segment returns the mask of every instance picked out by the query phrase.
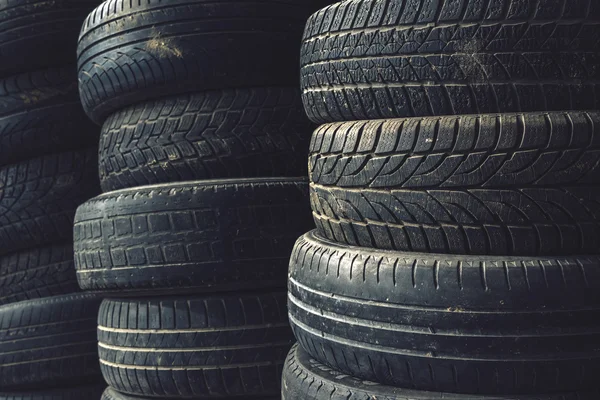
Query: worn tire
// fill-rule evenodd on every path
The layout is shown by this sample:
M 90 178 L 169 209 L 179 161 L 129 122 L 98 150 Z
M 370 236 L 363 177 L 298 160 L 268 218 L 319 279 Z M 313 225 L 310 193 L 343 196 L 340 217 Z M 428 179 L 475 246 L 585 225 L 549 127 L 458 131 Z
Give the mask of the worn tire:
M 285 288 L 287 268 L 290 252 L 297 237 L 314 226 L 308 205 L 308 184 L 303 178 L 259 178 L 251 179 L 200 181 L 158 185 L 128 189 L 104 194 L 82 205 L 77 212 L 74 230 L 76 268 L 81 288 L 87 290 L 122 291 L 159 291 L 163 290 L 216 291 L 265 288 Z
M 361 121 L 321 125 L 314 133 L 311 142 L 309 161 L 311 181 L 320 185 L 350 188 L 392 189 L 487 188 L 541 187 L 563 185 L 600 185 L 600 112 L 564 112 L 509 114 L 493 114 Z
M 484 2 L 477 0 L 410 0 L 354 0 L 338 2 L 314 14 L 307 23 L 301 53 L 301 84 L 306 111 L 312 120 L 319 123 L 337 121 L 402 117 L 500 112 L 597 109 L 600 105 L 599 54 L 600 44 L 597 33 L 600 27 L 600 9 L 594 0 L 546 0 L 538 2 L 525 2 L 518 0 L 497 0 Z
M 50 244 L 62 243 L 72 241 L 72 225 L 76 209 L 82 203 L 99 192 L 99 185 L 97 173 L 97 153 L 95 149 L 52 154 L 0 168 L 0 256 L 22 250 Z
M 79 385 L 90 383 L 100 383 L 101 379 L 97 353 L 96 330 L 96 319 L 101 299 L 92 294 L 72 294 L 26 301 L 0 307 L 0 384 L 3 390 L 12 391 L 54 388 L 71 385 L 75 382 Z
M 508 189 L 455 189 L 416 190 L 410 189 L 388 190 L 339 188 L 311 184 L 311 203 L 317 228 L 322 236 L 338 242 L 366 247 L 452 254 L 545 256 L 581 254 L 600 254 L 600 191 L 597 186 Z
M 44 390 L 32 392 L 6 393 L 0 392 L 0 400 L 94 400 L 99 398 L 105 387 L 105 385 L 96 385 L 94 386 L 89 386 L 65 388 L 49 390 Z
M 592 400 L 597 399 L 599 395 L 598 391 L 590 392 L 562 393 L 558 394 L 502 397 L 481 395 L 472 395 L 419 391 L 388 386 L 361 380 L 331 369 L 312 358 L 299 346 L 295 345 L 290 352 L 283 370 L 282 400 L 421 400 L 511 400 Z
M 549 258 L 481 257 L 392 252 L 337 245 L 320 239 L 310 232 L 298 240 L 290 261 L 289 302 L 290 323 L 299 342 L 311 356 L 337 370 L 356 377 L 398 387 L 445 392 L 506 395 L 517 394 L 554 393 L 575 390 L 596 390 L 600 356 L 596 343 L 600 338 L 599 320 L 600 312 L 600 257 Z
M 544 255 L 597 254 L 600 248 L 600 131 L 600 112 L 562 112 L 416 118 L 352 122 L 323 125 L 313 134 L 309 164 L 314 215 L 320 232 L 324 237 L 348 244 L 387 249 L 459 254 Z
M 109 387 L 104 392 L 102 396 L 101 400 L 156 400 L 156 397 L 145 397 L 137 396 L 121 393 Z M 280 396 L 274 396 L 266 397 L 262 396 L 256 397 L 250 397 L 244 396 L 243 399 L 256 400 L 280 400 Z M 211 397 L 212 399 L 217 398 L 223 400 L 232 400 L 241 399 L 237 396 L 235 397 Z M 177 400 L 181 398 L 172 398 L 160 397 L 161 400 Z
M 49 246 L 11 254 L 0 258 L 0 304 L 4 304 L 27 300 L 77 292 L 79 288 L 74 268 L 73 253 L 73 245 L 68 244 Z
M 156 400 L 156 397 L 145 397 L 137 396 L 121 393 L 109 387 L 105 391 L 102 396 L 101 400 Z M 256 400 L 280 400 L 279 396 L 266 397 L 262 396 L 258 397 L 250 397 L 244 396 L 243 399 Z M 231 400 L 240 399 L 240 397 L 210 397 L 213 398 L 217 398 L 223 400 Z M 160 397 L 161 400 L 178 400 L 178 398 L 170 398 Z
M 0 80 L 0 166 L 47 154 L 77 149 L 97 145 L 99 130 L 86 116 L 81 105 L 77 89 L 77 76 L 76 69 L 66 67 L 49 69 L 14 76 Z
M 0 0 L 0 60 L 0 78 L 29 71 L 44 69 L 49 67 L 76 63 L 77 35 L 86 16 L 98 4 L 98 0 Z
M 272 292 L 264 291 L 260 294 L 248 293 L 207 296 L 192 295 L 183 297 L 167 297 L 147 299 L 119 299 L 105 300 L 100 308 L 98 334 L 100 361 L 104 378 L 111 387 L 121 392 L 135 395 L 186 398 L 218 398 L 262 396 L 274 396 L 280 393 L 281 372 L 286 355 L 295 341 L 286 316 L 285 291 Z
M 299 91 L 292 88 L 250 88 L 207 92 L 183 95 L 137 104 L 112 114 L 104 124 L 100 142 L 100 156 L 99 161 L 101 184 L 105 192 L 118 189 L 152 184 L 193 180 L 271 176 L 306 176 L 306 155 L 313 126 L 303 112 Z
M 277 86 L 295 86 L 297 82 L 299 57 L 296 45 L 300 41 L 305 21 L 314 8 L 314 3 L 297 0 L 262 0 L 253 2 L 229 0 L 216 3 L 208 0 L 190 2 L 186 0 L 173 0 L 166 4 L 155 0 L 140 3 L 121 0 L 108 0 L 91 13 L 84 24 L 79 40 L 78 58 L 81 98 L 85 109 L 93 120 L 100 124 L 111 113 L 128 105 L 175 94 L 236 87 Z

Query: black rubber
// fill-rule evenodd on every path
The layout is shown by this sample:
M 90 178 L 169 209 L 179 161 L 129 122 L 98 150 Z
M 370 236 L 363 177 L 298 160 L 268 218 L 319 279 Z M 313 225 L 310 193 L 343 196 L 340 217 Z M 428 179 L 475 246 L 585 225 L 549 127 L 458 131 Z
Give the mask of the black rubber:
M 118 189 L 151 184 L 193 180 L 250 177 L 287 176 L 307 176 L 306 157 L 311 132 L 315 126 L 305 117 L 298 89 L 290 88 L 253 88 L 206 92 L 176 96 L 138 104 L 119 111 L 109 117 L 103 127 L 100 145 L 100 174 L 102 187 L 105 192 Z
M 499 112 L 598 109 L 600 104 L 599 49 L 600 8 L 596 0 L 549 0 L 533 1 L 511 0 L 360 0 L 338 2 L 314 14 L 307 23 L 301 53 L 301 84 L 306 111 L 312 120 L 319 123 L 349 120 Z
M 306 19 L 315 8 L 317 2 L 298 0 L 257 0 L 249 1 L 229 0 L 216 2 L 209 0 L 191 2 L 184 0 L 134 2 L 123 0 L 107 0 L 89 15 L 82 29 L 78 49 L 78 60 L 81 98 L 85 109 L 93 120 L 100 124 L 110 113 L 129 105 L 174 94 L 237 87 L 276 86 L 297 86 L 299 55 L 297 48 Z
M 286 361 L 283 372 L 283 379 L 282 400 L 444 400 L 546 400 L 596 400 L 600 394 L 598 391 L 524 396 L 497 396 L 456 394 L 439 392 L 429 392 L 398 388 L 361 380 L 331 369 L 312 358 L 299 346 L 295 345 L 292 349 Z
M 20 302 L 0 307 L 0 387 L 6 391 L 28 391 L 46 388 L 58 388 L 67 386 L 101 383 L 100 368 L 98 362 L 96 338 L 96 326 L 97 314 L 101 299 L 92 294 L 72 294 Z
M 100 397 L 106 385 L 96 385 L 94 386 L 88 386 L 64 388 L 61 389 L 45 390 L 29 392 L 9 393 L 0 392 L 0 400 L 95 400 Z
M 303 178 L 257 178 L 250 179 L 201 181 L 158 185 L 121 190 L 105 194 L 89 201 L 79 208 L 75 220 L 75 260 L 80 286 L 87 290 L 119 291 L 149 291 L 174 290 L 178 293 L 188 290 L 193 292 L 265 288 L 284 288 L 290 252 L 297 237 L 314 226 L 308 204 L 308 184 Z
M 543 255 L 598 254 L 600 247 L 600 131 L 600 113 L 595 112 L 540 113 L 437 117 L 348 122 L 323 125 L 313 134 L 309 165 L 312 187 L 312 203 L 317 226 L 324 237 L 343 243 L 386 249 L 460 254 Z
M 156 400 L 156 397 L 147 397 L 137 396 L 126 394 L 121 393 L 109 387 L 105 391 L 102 396 L 101 400 Z M 257 397 L 253 396 L 247 397 L 249 396 L 238 397 L 240 396 L 228 397 L 220 397 L 208 397 L 213 399 L 217 398 L 221 400 L 234 400 L 242 398 L 252 400 L 281 400 L 281 396 L 271 396 L 267 397 L 261 396 Z M 160 399 L 163 400 L 177 400 L 182 398 L 167 398 L 161 396 Z M 192 399 L 196 399 L 199 397 L 192 397 Z
M 121 393 L 109 387 L 105 391 L 102 396 L 101 400 L 156 400 L 156 397 L 147 397 L 137 396 Z M 254 396 L 245 396 L 241 397 L 237 396 L 231 397 L 224 397 L 221 396 L 217 397 L 207 397 L 212 399 L 229 400 L 235 400 L 241 398 L 251 400 L 279 400 L 282 398 L 279 396 L 267 396 L 269 397 L 261 396 L 256 397 Z M 163 400 L 177 400 L 182 398 L 180 397 L 172 398 L 168 398 L 161 396 L 160 399 Z M 204 397 L 193 397 L 190 399 L 201 399 Z
M 100 308 L 98 334 L 100 361 L 105 380 L 114 390 L 135 395 L 203 399 L 261 396 L 274 396 L 280 393 L 281 372 L 286 355 L 294 341 L 286 313 L 285 291 L 271 292 L 263 290 L 261 294 L 245 293 L 210 296 L 189 295 L 182 297 L 172 297 L 105 300 Z
M 76 208 L 82 203 L 99 192 L 99 183 L 97 175 L 97 152 L 94 148 L 85 150 L 53 154 L 10 165 L 0 168 L 0 255 L 47 245 L 72 241 L 72 225 Z
M 12 303 L 18 301 L 55 296 L 79 291 L 73 260 L 73 245 L 68 244 L 49 246 L 11 254 L 0 258 L 0 304 Z
M 318 239 L 312 232 L 298 240 L 290 261 L 289 304 L 290 321 L 300 344 L 316 359 L 339 371 L 359 378 L 405 388 L 446 392 L 496 395 L 554 393 L 575 390 L 597 390 L 597 375 L 600 370 L 600 352 L 597 345 L 600 335 L 600 257 L 535 258 L 459 256 L 381 251 L 338 245 Z
M 73 68 L 55 68 L 17 75 L 4 79 L 0 79 L 0 166 L 51 153 L 72 150 L 97 145 L 100 130 L 86 117 L 80 102 L 77 87 L 77 70 Z
M 75 54 L 77 42 L 77 35 L 86 16 L 98 4 L 99 0 L 0 0 L 0 60 L 0 78 L 20 73 L 47 68 L 53 66 L 72 64 L 76 62 Z
M 563 185 L 600 185 L 600 112 L 576 112 L 562 112 L 434 117 L 362 121 L 326 124 L 319 127 L 312 137 L 309 161 L 312 182 L 322 185 L 353 188 L 394 189 L 483 188 L 548 187 Z
M 395 190 L 338 188 L 311 184 L 311 202 L 317 227 L 322 236 L 343 243 L 385 249 L 400 249 L 408 251 L 462 254 L 545 256 L 581 254 L 598 254 L 600 250 L 600 191 L 597 186 L 509 189 L 473 189 Z

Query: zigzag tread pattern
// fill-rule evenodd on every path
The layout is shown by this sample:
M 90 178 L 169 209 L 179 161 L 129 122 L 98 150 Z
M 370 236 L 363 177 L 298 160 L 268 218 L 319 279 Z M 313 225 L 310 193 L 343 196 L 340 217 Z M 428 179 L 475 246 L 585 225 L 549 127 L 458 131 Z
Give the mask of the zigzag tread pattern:
M 104 376 L 109 385 L 119 391 L 136 395 L 185 397 L 196 396 L 248 396 L 275 395 L 280 392 L 281 371 L 286 354 L 293 343 L 293 337 L 287 319 L 284 292 L 266 292 L 259 295 L 242 293 L 238 295 L 169 297 L 153 300 L 105 300 L 100 308 L 99 321 L 99 346 L 101 365 Z
M 24 160 L 58 152 L 81 149 L 97 144 L 99 129 L 92 124 L 84 113 L 80 103 L 76 100 L 38 109 L 32 109 L 0 118 L 0 166 L 20 162 Z
M 77 282 L 73 259 L 73 245 L 58 245 L 33 249 L 25 252 L 14 253 L 0 258 L 0 305 L 14 302 L 77 292 L 79 288 Z
M 392 250 L 457 254 L 522 255 L 526 256 L 588 254 L 598 254 L 600 231 L 599 215 L 600 209 L 599 192 L 595 186 L 548 188 L 526 187 L 508 189 L 396 190 L 340 188 L 311 184 L 311 204 L 318 231 L 324 237 L 341 243 Z
M 563 22 L 598 21 L 600 8 L 593 0 L 538 0 L 531 2 L 523 2 L 512 0 L 457 0 L 441 0 L 434 3 L 424 0 L 395 1 L 391 0 L 352 0 L 335 3 L 316 12 L 308 20 L 303 39 L 308 40 L 321 37 L 327 37 L 334 33 L 354 32 L 363 29 L 379 30 L 383 27 L 434 25 L 469 23 L 473 25 L 483 22 L 511 22 L 515 23 L 532 21 Z M 549 30 L 554 30 L 550 25 Z
M 96 316 L 101 300 L 98 296 L 88 294 L 71 294 L 54 297 L 25 301 L 0 307 L 0 381 L 4 390 L 17 389 L 33 389 L 50 385 L 58 386 L 62 383 L 71 383 L 74 378 L 81 384 L 97 381 L 100 374 L 96 350 Z
M 311 181 L 324 186 L 391 189 L 398 188 L 494 188 L 528 186 L 592 185 L 600 183 L 600 136 L 597 131 L 600 124 L 600 114 L 595 112 L 559 112 L 553 113 L 539 113 L 434 117 L 364 121 L 327 124 L 318 128 L 312 137 L 309 161 Z
M 301 86 L 306 110 L 312 120 L 319 123 L 348 120 L 477 113 L 583 109 L 596 109 L 600 100 L 597 63 L 600 40 L 598 33 L 600 10 L 595 3 L 588 1 L 569 2 L 557 1 L 563 7 L 545 11 L 548 1 L 522 3 L 511 1 L 461 1 L 459 5 L 450 0 L 428 3 L 424 1 L 370 0 L 357 0 L 335 4 L 312 16 L 307 25 L 302 50 Z
M 97 154 L 95 149 L 88 149 L 81 151 L 76 151 L 52 154 L 0 168 L 0 243 L 0 254 L 6 254 L 27 248 L 68 241 L 72 238 L 72 224 L 76 208 L 83 202 L 99 192 L 99 185 L 96 172 Z
M 159 183 L 207 179 L 271 176 L 306 176 L 306 162 L 304 158 L 313 126 L 306 118 L 303 112 L 299 90 L 291 88 L 251 88 L 209 92 L 173 97 L 135 105 L 111 115 L 103 126 L 100 144 L 100 156 L 99 163 L 101 184 L 104 191 Z

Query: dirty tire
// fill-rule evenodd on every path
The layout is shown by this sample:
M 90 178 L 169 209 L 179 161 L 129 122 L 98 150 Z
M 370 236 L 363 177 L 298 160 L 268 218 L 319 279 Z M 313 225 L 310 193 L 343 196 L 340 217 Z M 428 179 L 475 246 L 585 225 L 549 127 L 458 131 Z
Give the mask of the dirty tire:
M 82 205 L 77 212 L 74 230 L 76 268 L 80 285 L 83 289 L 113 291 L 159 290 L 196 291 L 234 290 L 244 288 L 256 289 L 265 287 L 284 288 L 290 252 L 297 237 L 314 226 L 308 205 L 308 184 L 303 178 L 259 178 L 249 179 L 201 181 L 158 185 L 121 190 L 102 195 Z
M 0 60 L 0 78 L 28 71 L 38 70 L 76 62 L 77 35 L 86 16 L 98 4 L 98 0 L 1 0 L 0 5 Z
M 0 168 L 0 256 L 26 249 L 53 244 L 72 241 L 72 225 L 76 209 L 82 203 L 99 192 L 99 183 L 97 175 L 97 157 L 96 149 L 68 152 L 48 155 Z
M 600 354 L 595 344 L 600 339 L 598 319 L 600 315 L 600 278 L 598 257 L 580 257 L 543 259 L 533 258 L 457 256 L 380 251 L 339 245 L 320 239 L 310 232 L 298 240 L 291 258 L 288 305 L 291 325 L 300 344 L 312 357 L 337 370 L 356 377 L 397 387 L 444 392 L 500 395 L 513 394 L 554 393 L 573 390 L 597 390 L 597 372 L 600 368 Z
M 250 88 L 187 94 L 138 104 L 112 114 L 104 124 L 100 142 L 100 156 L 99 163 L 101 184 L 104 192 L 125 188 L 152 184 L 183 181 L 226 178 L 284 176 L 306 176 L 306 153 L 314 125 L 305 117 L 298 89 L 290 88 Z
M 303 27 L 309 14 L 315 10 L 312 3 L 299 0 L 238 1 L 232 0 L 217 2 L 206 0 L 191 2 L 184 0 L 172 0 L 167 4 L 154 0 L 141 3 L 122 0 L 107 0 L 90 14 L 83 26 L 78 45 L 78 59 L 81 99 L 87 114 L 99 124 L 111 113 L 128 105 L 175 94 L 236 87 L 275 86 L 297 86 L 299 56 L 296 45 L 301 39 Z
M 109 387 L 105 391 L 102 396 L 101 400 L 156 400 L 156 397 L 147 397 L 137 396 L 121 393 Z M 282 398 L 279 396 L 271 396 L 267 397 L 263 396 L 255 397 L 254 396 L 250 397 L 244 396 L 243 399 L 256 400 L 279 400 Z M 234 397 L 218 397 L 218 399 L 227 400 L 233 400 L 240 399 L 240 397 L 236 396 Z M 161 396 L 160 399 L 163 400 L 178 400 L 182 398 L 167 398 Z M 208 397 L 213 399 L 216 397 Z M 199 397 L 194 397 L 195 400 Z
M 71 294 L 61 296 L 25 301 L 0 307 L 0 384 L 3 390 L 14 391 L 54 388 L 71 385 L 76 381 L 78 385 L 101 382 L 100 368 L 98 363 L 96 333 L 96 318 L 101 299 L 92 294 Z
M 239 396 L 274 396 L 280 393 L 281 372 L 286 355 L 295 341 L 287 319 L 285 291 L 272 292 L 264 291 L 260 294 L 253 293 L 207 296 L 193 295 L 182 297 L 167 297 L 148 299 L 117 299 L 105 300 L 101 306 L 98 321 L 98 342 L 101 367 L 106 382 L 117 391 L 136 395 L 187 398 L 225 398 Z
M 598 254 L 600 158 L 599 112 L 559 112 L 515 114 L 411 118 L 326 124 L 317 129 L 312 138 L 309 162 L 314 215 L 320 232 L 324 237 L 348 244 L 387 249 L 460 254 L 535 255 Z
M 547 0 L 535 2 L 523 2 L 519 0 L 498 0 L 483 2 L 479 0 L 442 0 L 433 2 L 428 0 L 355 0 L 336 3 L 310 16 L 305 30 L 301 53 L 301 85 L 305 107 L 310 118 L 317 123 L 354 120 L 418 116 L 505 112 L 597 109 L 600 103 L 599 49 L 600 8 L 595 0 Z
M 581 254 L 598 254 L 600 250 L 600 192 L 597 185 L 542 188 L 532 187 L 513 189 L 439 189 L 425 190 L 400 189 L 396 190 L 339 188 L 311 184 L 311 203 L 317 228 L 324 237 L 342 243 L 384 249 L 452 254 L 505 255 L 545 256 Z
M 575 112 L 563 112 L 432 117 L 364 121 L 324 124 L 316 130 L 311 141 L 309 164 L 311 181 L 321 185 L 352 188 L 392 189 L 487 188 L 543 187 L 561 185 L 600 185 L 600 112 Z
M 74 268 L 73 253 L 73 245 L 68 244 L 49 246 L 11 254 L 0 258 L 0 304 L 4 304 L 39 298 L 48 297 L 77 292 L 79 288 Z
M 97 145 L 100 130 L 86 117 L 80 102 L 77 87 L 77 72 L 74 68 L 56 68 L 19 75 L 0 80 L 0 166 L 51 153 L 72 150 Z
M 472 395 L 419 391 L 383 385 L 373 382 L 366 382 L 334 370 L 320 363 L 308 355 L 300 346 L 295 345 L 290 352 L 283 370 L 282 399 L 287 400 L 421 400 L 487 400 L 512 400 L 590 400 L 597 399 L 600 393 L 596 392 L 578 392 L 557 394 L 510 397 L 504 396 L 500 398 L 496 396 Z
M 0 400 L 94 400 L 99 398 L 103 391 L 106 385 L 99 385 L 56 389 L 14 393 L 6 393 L 0 392 Z

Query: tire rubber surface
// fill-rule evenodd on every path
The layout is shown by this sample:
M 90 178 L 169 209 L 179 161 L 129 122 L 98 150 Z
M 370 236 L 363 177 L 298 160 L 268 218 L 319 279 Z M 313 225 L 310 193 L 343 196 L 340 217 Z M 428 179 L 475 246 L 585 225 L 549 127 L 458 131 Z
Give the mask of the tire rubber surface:
M 598 130 L 600 114 L 596 112 L 553 112 L 539 113 L 434 117 L 347 122 L 322 125 L 313 135 L 310 154 L 311 198 L 315 220 L 321 236 L 343 243 L 376 248 L 435 253 L 546 256 L 580 254 L 597 254 L 600 247 L 600 136 Z
M 204 398 L 239 398 L 274 397 L 280 393 L 281 372 L 285 358 L 294 340 L 286 315 L 285 291 L 272 292 L 264 291 L 260 293 L 243 293 L 203 296 L 194 296 L 104 300 L 100 309 L 98 333 L 100 360 L 104 378 L 110 386 L 120 392 L 149 397 Z
M 147 291 L 154 293 L 162 291 L 213 291 L 285 287 L 289 255 L 298 236 L 314 227 L 308 204 L 308 185 L 304 178 L 253 178 L 249 179 L 198 181 L 147 186 L 106 193 L 84 204 L 78 209 L 74 228 L 75 260 L 80 286 L 85 290 L 93 290 L 126 292 Z
M 252 177 L 287 176 L 307 176 L 306 153 L 314 125 L 305 117 L 298 88 L 260 88 L 236 89 L 180 95 L 136 104 L 112 114 L 104 124 L 100 141 L 100 156 L 99 161 L 101 184 L 104 191 L 161 183 L 195 180 Z
M 599 68 L 599 43 L 600 8 L 595 0 L 545 0 L 539 1 L 501 0 L 482 1 L 478 0 L 355 0 L 338 2 L 312 15 L 306 25 L 301 54 L 301 85 L 306 110 L 310 118 L 317 123 L 401 117 L 525 111 L 544 111 L 597 109 L 600 103 Z
M 397 387 L 443 392 L 500 395 L 555 393 L 577 390 L 596 390 L 596 373 L 600 367 L 600 353 L 596 350 L 600 297 L 597 293 L 600 285 L 599 257 L 583 256 L 548 258 L 459 256 L 374 250 L 340 245 L 320 239 L 312 232 L 298 240 L 290 261 L 289 302 L 290 321 L 300 344 L 311 356 L 332 368 L 352 376 Z
M 91 294 L 70 294 L 66 295 L 20 302 L 0 307 L 0 384 L 5 391 L 26 391 L 35 389 L 56 388 L 71 385 L 75 382 L 79 385 L 101 382 L 101 378 L 97 352 L 96 324 L 101 298 Z
M 592 400 L 597 398 L 599 392 L 578 392 L 559 394 L 519 396 L 472 395 L 419 391 L 388 386 L 358 379 L 334 370 L 311 358 L 300 346 L 296 345 L 292 349 L 284 365 L 282 400 L 421 400 L 562 400 Z

